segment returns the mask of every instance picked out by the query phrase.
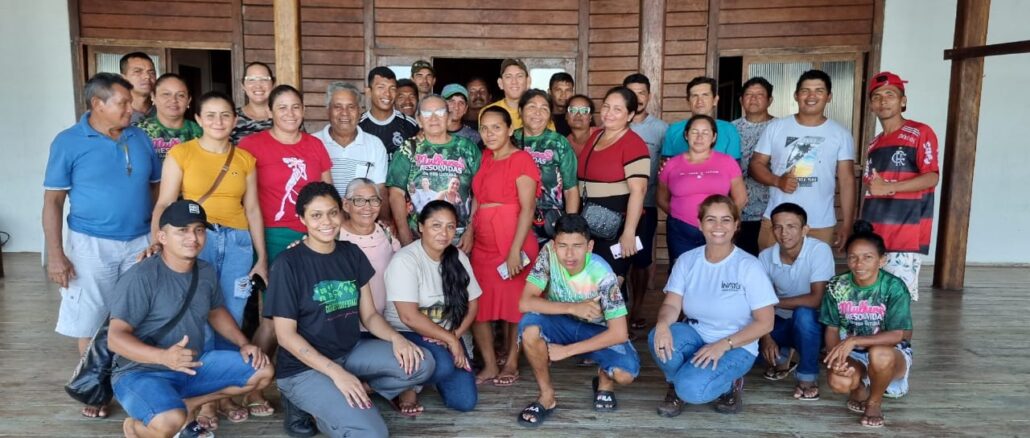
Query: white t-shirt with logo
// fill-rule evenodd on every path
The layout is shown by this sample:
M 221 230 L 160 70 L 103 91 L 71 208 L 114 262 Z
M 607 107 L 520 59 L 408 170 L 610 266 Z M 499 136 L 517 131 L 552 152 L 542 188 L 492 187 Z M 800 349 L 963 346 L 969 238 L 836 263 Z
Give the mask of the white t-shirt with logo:
M 753 321 L 752 311 L 779 303 L 768 277 L 757 258 L 736 247 L 731 254 L 718 263 L 710 263 L 704 256 L 705 245 L 682 254 L 676 261 L 664 291 L 683 296 L 683 313 L 689 318 L 698 322 L 692 325 L 706 343 L 717 342 L 738 332 Z M 758 353 L 757 340 L 745 345 L 735 344 L 757 357 Z
M 813 228 L 824 228 L 836 225 L 834 205 L 838 161 L 855 160 L 854 141 L 851 132 L 835 121 L 828 119 L 819 126 L 810 127 L 797 124 L 794 114 L 771 121 L 762 134 L 755 148 L 755 152 L 770 156 L 771 172 L 778 177 L 794 167 L 798 183 L 797 191 L 788 195 L 775 186 L 770 187 L 770 199 L 764 214 L 764 219 L 769 219 L 773 209 L 781 203 L 792 202 L 804 208 L 808 215 L 808 224 Z
M 810 237 L 806 237 L 803 242 L 801 252 L 791 265 L 784 264 L 780 256 L 780 247 L 778 243 L 773 246 L 762 251 L 758 257 L 764 269 L 771 279 L 776 293 L 779 298 L 788 298 L 807 294 L 811 292 L 811 283 L 826 282 L 835 275 L 834 260 L 831 248 L 825 243 L 820 240 Z M 792 318 L 793 310 L 776 307 L 775 311 L 776 315 L 787 319 Z
M 387 303 L 384 313 L 384 317 L 396 331 L 413 331 L 400 320 L 394 301 L 417 303 L 419 311 L 435 323 L 448 330 L 453 329 L 443 316 L 445 300 L 439 262 L 430 258 L 419 239 L 404 247 L 394 254 L 385 272 L 386 295 Z M 458 251 L 459 259 L 471 279 L 467 288 L 469 301 L 477 299 L 482 295 L 481 289 L 473 274 L 469 260 L 463 252 Z

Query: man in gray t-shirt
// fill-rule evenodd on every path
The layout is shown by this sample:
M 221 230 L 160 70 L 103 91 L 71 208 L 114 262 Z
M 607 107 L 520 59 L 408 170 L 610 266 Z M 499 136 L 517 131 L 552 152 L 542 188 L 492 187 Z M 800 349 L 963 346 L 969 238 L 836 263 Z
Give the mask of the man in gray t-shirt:
M 116 357 L 113 387 L 116 397 L 129 415 L 122 426 L 126 436 L 171 436 L 185 428 L 192 434 L 204 435 L 207 429 L 195 421 L 187 425 L 187 413 L 209 402 L 262 389 L 270 383 L 274 372 L 266 355 L 248 341 L 224 306 L 216 274 L 212 266 L 197 259 L 205 242 L 206 215 L 200 205 L 184 199 L 169 205 L 161 215 L 156 239 L 161 245 L 160 252 L 139 263 L 126 272 L 104 298 L 110 310 L 109 347 Z M 239 351 L 214 350 L 203 352 L 205 324 L 239 347 Z M 187 304 L 193 276 L 197 276 L 195 290 Z M 185 310 L 180 319 L 174 320 L 185 304 Z

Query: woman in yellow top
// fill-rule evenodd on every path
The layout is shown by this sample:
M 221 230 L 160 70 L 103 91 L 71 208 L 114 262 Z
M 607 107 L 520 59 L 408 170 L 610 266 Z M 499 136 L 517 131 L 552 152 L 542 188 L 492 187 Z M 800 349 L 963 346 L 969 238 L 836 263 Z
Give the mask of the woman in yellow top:
M 201 137 L 175 146 L 169 152 L 163 166 L 159 195 L 153 213 L 152 226 L 155 233 L 159 217 L 166 207 L 180 197 L 201 202 L 213 227 L 206 232 L 206 241 L 198 258 L 214 266 L 219 276 L 219 287 L 223 295 L 226 307 L 238 325 L 242 324 L 244 308 L 252 288 L 251 277 L 256 274 L 267 282 L 267 266 L 262 219 L 258 203 L 256 161 L 251 154 L 232 145 L 229 138 L 237 120 L 231 97 L 219 92 L 208 92 L 199 99 L 196 119 L 204 131 Z M 219 402 L 218 411 L 234 422 L 244 421 L 248 416 L 248 410 L 236 405 L 230 398 Z M 217 427 L 217 415 L 212 412 L 213 404 L 203 406 L 198 416 L 198 422 L 210 431 Z M 209 332 L 204 350 L 235 349 L 231 343 Z M 257 401 L 249 413 L 258 416 L 271 415 L 273 411 L 266 401 Z M 211 190 L 231 154 L 232 158 L 225 175 L 212 192 Z M 160 250 L 160 244 L 155 244 L 148 252 L 152 253 Z

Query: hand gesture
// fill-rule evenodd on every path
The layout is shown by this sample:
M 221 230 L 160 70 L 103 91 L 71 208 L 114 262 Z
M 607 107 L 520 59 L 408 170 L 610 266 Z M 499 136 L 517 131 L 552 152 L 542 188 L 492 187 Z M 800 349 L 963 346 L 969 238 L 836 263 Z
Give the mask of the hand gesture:
M 67 288 L 70 280 L 75 278 L 76 275 L 74 267 L 63 251 L 52 253 L 48 255 L 47 270 L 49 279 L 63 288 Z
M 659 360 L 664 363 L 671 359 L 674 353 L 673 341 L 671 333 L 668 325 L 658 324 L 655 329 L 655 334 L 653 340 L 653 347 Z
M 341 367 L 332 380 L 337 389 L 344 395 L 348 403 L 352 408 L 365 409 L 370 409 L 373 405 L 360 380 L 356 377 L 345 370 Z
M 774 366 L 779 363 L 780 355 L 780 350 L 778 345 L 771 336 L 765 335 L 760 340 L 760 349 L 762 356 L 770 366 Z
M 619 238 L 619 243 L 621 247 L 621 258 L 628 258 L 634 256 L 638 251 L 636 245 L 636 236 L 632 233 L 625 233 Z
M 690 362 L 695 366 L 704 369 L 710 364 L 713 366 L 712 371 L 716 370 L 718 361 L 730 348 L 729 343 L 722 340 L 720 340 L 713 343 L 706 344 L 693 355 Z
M 513 253 L 510 252 L 506 260 L 506 265 L 508 272 L 508 279 L 511 279 L 517 276 L 523 270 L 521 255 L 521 250 L 518 248 L 512 248 L 514 249 Z
M 159 242 L 154 242 L 139 255 L 137 256 L 136 261 L 138 262 L 143 260 L 151 256 L 161 252 L 163 245 Z
M 548 353 L 550 361 L 557 362 L 565 359 L 571 356 L 568 350 L 567 346 L 558 344 L 547 344 L 548 348 Z
M 600 318 L 602 315 L 600 304 L 600 295 L 595 298 L 576 303 L 571 306 L 571 311 L 572 315 L 580 319 L 588 321 L 594 321 Z
M 395 357 L 398 361 L 398 365 L 402 367 L 407 375 L 411 375 L 419 366 L 423 358 L 423 353 L 422 349 L 415 345 L 398 333 L 392 341 L 393 350 Z
M 194 369 L 203 366 L 202 362 L 194 361 L 195 356 L 195 352 L 186 347 L 189 341 L 188 335 L 184 335 L 180 341 L 164 350 L 161 359 L 161 364 L 174 371 L 178 371 L 190 375 L 197 375 Z
M 787 194 L 794 193 L 798 187 L 798 182 L 795 173 L 795 167 L 793 166 L 785 173 L 777 178 L 776 187 Z
M 871 169 L 871 176 L 869 186 L 869 191 L 872 196 L 893 196 L 896 192 L 892 189 L 892 184 L 883 179 L 875 169 Z
M 254 369 L 260 369 L 269 363 L 269 359 L 267 355 L 256 346 L 252 344 L 245 344 L 240 349 L 240 353 L 245 363 L 249 362 Z

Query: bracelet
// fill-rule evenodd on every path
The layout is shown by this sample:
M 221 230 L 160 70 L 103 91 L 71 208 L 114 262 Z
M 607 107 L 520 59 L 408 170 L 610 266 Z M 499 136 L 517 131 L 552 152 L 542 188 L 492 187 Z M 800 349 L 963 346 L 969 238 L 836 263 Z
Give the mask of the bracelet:
M 726 340 L 729 344 L 731 348 L 731 349 L 735 348 L 733 341 L 730 337 L 727 337 Z

